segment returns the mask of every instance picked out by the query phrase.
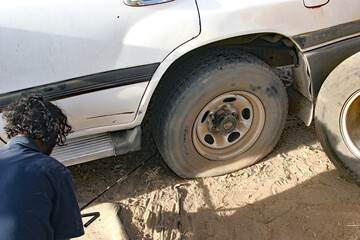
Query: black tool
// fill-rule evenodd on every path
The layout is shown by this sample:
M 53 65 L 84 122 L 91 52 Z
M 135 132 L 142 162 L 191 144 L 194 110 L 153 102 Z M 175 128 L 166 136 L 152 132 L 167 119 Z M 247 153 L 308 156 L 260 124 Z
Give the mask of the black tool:
M 86 208 L 94 202 L 109 190 L 117 184 L 124 181 L 125 180 L 133 173 L 145 164 L 145 162 L 146 162 L 151 159 L 158 154 L 154 153 L 149 157 L 127 173 L 105 189 L 104 191 L 99 194 L 98 195 L 83 206 L 80 209 L 80 211 L 84 210 Z M 100 213 L 98 212 L 92 212 L 94 213 L 90 213 L 82 214 L 81 216 L 82 218 L 87 217 L 93 216 L 89 221 L 84 224 L 85 229 L 86 228 L 100 216 Z

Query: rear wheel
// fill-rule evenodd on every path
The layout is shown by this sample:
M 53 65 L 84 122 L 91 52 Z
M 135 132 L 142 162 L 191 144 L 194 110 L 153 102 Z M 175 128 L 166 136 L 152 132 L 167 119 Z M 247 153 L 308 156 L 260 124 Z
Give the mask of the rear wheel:
M 271 151 L 276 144 L 281 134 L 287 113 L 287 95 L 282 83 L 269 66 L 253 56 L 235 50 L 224 49 L 198 56 L 196 60 L 183 65 L 166 76 L 165 82 L 160 91 L 153 116 L 155 141 L 165 161 L 174 172 L 183 177 L 201 177 L 218 175 L 230 172 L 250 165 L 261 159 Z
M 360 184 L 360 53 L 358 53 L 343 62 L 330 74 L 321 87 L 317 101 L 315 114 L 317 134 L 322 145 L 329 158 L 342 173 L 348 178 Z

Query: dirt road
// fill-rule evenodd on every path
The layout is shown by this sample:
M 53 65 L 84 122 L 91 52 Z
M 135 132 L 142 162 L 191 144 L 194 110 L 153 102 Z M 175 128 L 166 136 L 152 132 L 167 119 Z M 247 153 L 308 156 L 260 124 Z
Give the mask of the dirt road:
M 169 170 L 160 157 L 146 163 L 139 171 L 132 175 L 124 182 L 115 186 L 95 203 L 107 202 L 120 204 L 119 215 L 130 238 L 131 239 L 209 239 L 360 239 L 360 187 L 343 179 L 323 151 L 316 137 L 314 126 L 306 127 L 294 118 L 289 118 L 287 126 L 279 143 L 272 153 L 256 165 L 223 176 L 193 180 L 181 179 Z M 91 199 L 154 151 L 154 145 L 148 138 L 144 138 L 149 141 L 144 145 L 142 151 L 121 156 L 70 167 L 73 177 L 80 206 Z M 180 199 L 180 217 L 178 217 L 176 192 L 173 187 L 177 184 L 181 184 L 178 188 Z

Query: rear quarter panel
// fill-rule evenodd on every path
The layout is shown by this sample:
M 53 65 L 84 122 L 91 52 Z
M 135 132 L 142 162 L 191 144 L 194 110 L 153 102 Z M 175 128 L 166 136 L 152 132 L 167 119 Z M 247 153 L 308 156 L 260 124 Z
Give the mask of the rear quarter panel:
M 359 21 L 360 17 L 360 1 L 356 0 L 330 0 L 327 4 L 317 8 L 306 8 L 302 0 L 254 0 L 250 1 L 228 0 L 197 0 L 200 14 L 201 24 L 201 32 L 198 37 L 184 44 L 172 52 L 160 65 L 151 80 L 140 106 L 139 112 L 145 112 L 155 89 L 162 76 L 166 71 L 176 60 L 192 50 L 214 42 L 229 38 L 259 33 L 275 33 L 283 35 L 292 39 L 294 44 L 302 51 L 307 50 L 301 48 L 294 39 L 297 36 L 355 21 Z M 134 122 L 136 124 L 140 124 L 144 115 L 138 115 Z M 323 44 L 330 44 L 330 42 L 324 42 Z M 313 47 L 320 47 L 321 45 Z
M 306 8 L 302 0 L 257 0 L 249 1 L 227 0 L 198 0 L 199 7 L 202 26 L 202 33 L 197 41 L 211 42 L 226 38 L 256 33 L 276 33 L 291 37 L 310 32 L 338 25 L 349 22 L 360 20 L 360 1 L 356 0 L 331 0 L 325 5 L 315 8 Z

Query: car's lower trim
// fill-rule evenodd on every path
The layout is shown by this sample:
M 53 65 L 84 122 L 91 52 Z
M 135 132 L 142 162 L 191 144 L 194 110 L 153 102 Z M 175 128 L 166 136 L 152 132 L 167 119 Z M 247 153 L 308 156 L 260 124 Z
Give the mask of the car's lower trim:
M 159 64 L 159 63 L 123 69 L 116 70 L 94 74 L 62 81 L 26 89 L 4 94 L 0 94 L 0 110 L 13 101 L 20 97 L 34 92 L 43 94 L 46 99 L 51 101 L 96 91 L 142 82 L 150 81 Z
M 141 149 L 141 127 L 139 126 L 134 128 L 110 133 L 102 133 L 69 139 L 67 139 L 66 144 L 62 146 L 56 146 L 51 156 L 53 157 L 67 166 L 78 164 L 102 158 L 118 155 L 125 154 L 129 152 L 137 151 Z
M 294 41 L 304 50 L 311 48 L 316 48 L 314 47 L 322 45 L 325 43 L 329 43 L 335 41 L 333 40 L 341 39 L 352 36 L 355 34 L 359 34 L 360 30 L 360 21 L 351 22 L 335 26 L 317 31 L 307 33 L 296 36 L 293 37 Z

